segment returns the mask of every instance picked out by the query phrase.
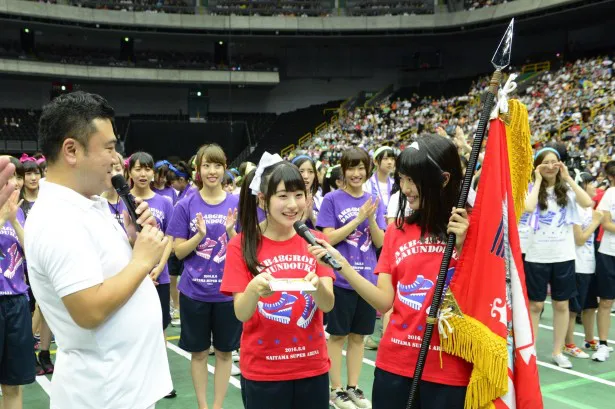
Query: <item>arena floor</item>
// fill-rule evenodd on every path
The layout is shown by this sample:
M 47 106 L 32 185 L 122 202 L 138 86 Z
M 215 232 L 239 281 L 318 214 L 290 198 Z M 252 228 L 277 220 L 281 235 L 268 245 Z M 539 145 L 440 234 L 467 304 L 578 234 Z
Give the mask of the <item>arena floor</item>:
M 615 394 L 615 353 L 612 353 L 609 361 L 602 363 L 571 358 L 574 365 L 573 370 L 561 369 L 550 363 L 550 356 L 552 341 L 552 315 L 550 305 L 546 306 L 542 319 L 537 348 L 539 363 L 539 369 L 545 409 L 602 409 L 612 407 Z M 174 385 L 179 395 L 174 399 L 161 401 L 157 404 L 156 409 L 182 409 L 197 408 L 190 373 L 189 354 L 176 347 L 179 336 L 179 328 L 169 328 L 168 334 L 169 340 L 169 356 Z M 48 389 L 51 377 L 37 377 L 37 382 L 26 387 L 24 391 L 24 409 L 49 409 Z M 366 351 L 360 385 L 369 398 L 373 377 L 373 366 L 377 351 Z M 239 387 L 239 379 L 232 376 L 224 409 L 243 409 Z M 615 347 L 615 314 L 612 314 L 612 324 L 608 344 Z M 211 375 L 208 382 L 209 390 L 208 395 L 211 405 L 213 397 L 213 378 Z M 579 346 L 583 340 L 582 327 L 577 325 L 576 339 Z M 210 372 L 213 372 L 214 358 L 210 357 Z

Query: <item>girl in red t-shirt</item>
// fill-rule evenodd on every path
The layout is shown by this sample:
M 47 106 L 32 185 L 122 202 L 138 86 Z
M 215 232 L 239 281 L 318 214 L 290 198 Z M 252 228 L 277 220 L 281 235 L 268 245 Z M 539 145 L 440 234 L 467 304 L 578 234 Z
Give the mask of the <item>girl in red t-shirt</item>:
M 447 233 L 457 234 L 456 247 L 447 279 L 447 285 L 454 270 L 469 224 L 466 209 L 455 209 L 454 205 L 459 193 L 462 176 L 459 157 L 455 145 L 447 138 L 435 135 L 422 137 L 401 153 L 396 164 L 401 190 L 399 209 L 396 222 L 388 226 L 378 264 L 374 272 L 379 275 L 377 285 L 372 284 L 353 269 L 350 265 L 332 246 L 320 241 L 325 248 L 310 246 L 310 252 L 320 258 L 327 251 L 342 264 L 341 274 L 362 297 L 375 308 L 383 313 L 392 308 L 391 318 L 378 349 L 372 396 L 373 407 L 379 409 L 405 409 L 430 306 L 445 247 Z M 441 351 L 436 327 L 420 384 L 417 403 L 419 409 L 463 409 L 466 391 L 472 367 L 465 361 Z M 409 217 L 404 214 L 406 203 L 413 210 Z
M 308 251 L 306 242 L 295 232 L 293 225 L 306 211 L 306 186 L 298 168 L 277 156 L 265 153 L 257 169 L 248 174 L 242 185 L 239 214 L 242 232 L 229 241 L 221 288 L 221 292 L 234 296 L 234 308 L 237 318 L 244 323 L 241 341 L 241 391 L 245 409 L 327 409 L 329 405 L 329 382 L 328 373 L 330 366 L 323 326 L 323 312 L 329 312 L 334 305 L 333 284 L 334 274 L 330 268 L 322 266 Z M 315 287 L 316 291 L 271 291 L 270 282 L 276 279 L 303 279 Z M 267 215 L 263 223 L 258 224 L 257 201 Z M 322 234 L 313 232 L 317 237 L 322 238 Z

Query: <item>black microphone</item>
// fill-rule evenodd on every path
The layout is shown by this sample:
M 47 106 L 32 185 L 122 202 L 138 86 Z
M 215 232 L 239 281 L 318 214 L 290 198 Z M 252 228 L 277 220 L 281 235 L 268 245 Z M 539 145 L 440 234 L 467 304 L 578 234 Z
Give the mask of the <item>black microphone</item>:
M 137 232 L 140 232 L 143 227 L 136 223 L 138 217 L 136 213 L 136 204 L 134 198 L 130 192 L 130 187 L 122 175 L 119 174 L 112 177 L 111 181 L 113 186 L 126 207 L 128 213 L 135 225 Z
M 304 223 L 300 221 L 296 221 L 293 226 L 298 235 L 310 244 L 313 245 L 320 246 L 320 244 L 316 242 L 316 239 L 309 229 Z M 322 259 L 323 263 L 324 262 L 334 269 L 338 271 L 342 269 L 342 266 L 327 252 Z

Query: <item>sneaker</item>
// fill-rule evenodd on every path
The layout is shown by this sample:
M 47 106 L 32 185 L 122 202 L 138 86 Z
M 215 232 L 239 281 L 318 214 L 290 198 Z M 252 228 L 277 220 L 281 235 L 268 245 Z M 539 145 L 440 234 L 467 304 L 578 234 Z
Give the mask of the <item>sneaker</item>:
M 178 309 L 172 309 L 171 312 L 172 320 L 179 320 L 180 318 L 180 314 Z
M 375 341 L 372 336 L 367 336 L 364 341 L 365 349 L 372 350 L 377 350 L 379 345 L 378 342 Z
M 210 357 L 211 355 L 215 355 L 215 349 L 213 345 L 211 345 L 209 349 L 209 353 Z
M 584 344 L 584 348 L 590 350 L 597 351 L 598 349 L 599 344 L 598 341 L 594 340 L 590 341 L 592 342 L 585 341 Z M 607 348 L 609 352 L 613 352 L 613 347 L 609 346 L 607 346 Z
M 571 369 L 573 366 L 569 359 L 561 353 L 560 354 L 552 356 L 552 361 L 560 367 L 560 368 Z
M 348 387 L 346 391 L 349 397 L 354 404 L 357 408 L 366 409 L 371 409 L 372 407 L 371 403 L 364 395 L 363 391 L 357 387 Z
M 38 355 L 38 357 L 40 364 L 42 368 L 45 372 L 45 374 L 52 374 L 54 371 L 54 364 L 52 363 L 49 351 L 40 351 Z
M 179 319 L 172 319 L 170 324 L 172 325 L 170 326 L 177 327 L 181 325 L 181 320 Z
M 235 363 L 240 361 L 240 356 L 238 351 L 233 351 L 232 354 L 232 359 Z
M 240 368 L 234 364 L 232 364 L 231 369 L 231 375 L 233 376 L 237 376 L 241 374 Z
M 566 346 L 563 350 L 563 353 L 570 356 L 581 359 L 588 359 L 589 355 L 585 352 L 575 345 L 574 345 L 570 347 Z
M 330 391 L 330 405 L 337 409 L 355 409 L 357 408 L 349 396 L 348 393 L 340 388 Z
M 177 397 L 177 394 L 175 389 L 171 389 L 173 390 L 163 398 L 167 399 L 171 399 Z
M 592 355 L 592 360 L 599 362 L 604 362 L 608 359 L 610 354 L 607 346 L 603 345 L 598 345 L 597 351 Z

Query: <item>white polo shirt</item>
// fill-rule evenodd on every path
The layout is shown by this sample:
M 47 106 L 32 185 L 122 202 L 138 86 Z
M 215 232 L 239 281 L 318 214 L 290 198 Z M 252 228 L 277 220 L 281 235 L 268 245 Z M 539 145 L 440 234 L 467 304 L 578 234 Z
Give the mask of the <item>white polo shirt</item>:
M 106 200 L 96 196 L 89 199 L 66 187 L 41 180 L 37 202 L 30 213 L 25 226 L 25 251 L 27 255 L 29 275 L 32 290 L 47 321 L 56 338 L 58 348 L 51 392 L 51 409 L 147 409 L 171 391 L 172 385 L 163 335 L 160 302 L 152 280 L 146 277 L 132 297 L 105 322 L 96 329 L 90 330 L 79 327 L 70 316 L 62 301 L 63 297 L 98 284 L 120 272 L 130 262 L 132 250 L 124 232 L 111 214 Z

